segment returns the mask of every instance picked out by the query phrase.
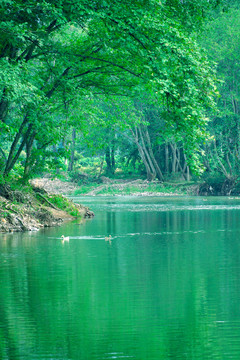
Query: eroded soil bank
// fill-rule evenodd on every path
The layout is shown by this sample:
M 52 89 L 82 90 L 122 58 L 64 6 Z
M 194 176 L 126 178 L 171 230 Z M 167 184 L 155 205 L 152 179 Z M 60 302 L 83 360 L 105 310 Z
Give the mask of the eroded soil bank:
M 35 231 L 44 227 L 57 226 L 64 222 L 72 220 L 77 217 L 89 218 L 95 215 L 86 207 L 75 203 L 60 194 L 51 194 L 41 187 L 32 185 L 32 187 L 20 190 L 11 188 L 9 185 L 0 185 L 0 232 L 31 231 Z

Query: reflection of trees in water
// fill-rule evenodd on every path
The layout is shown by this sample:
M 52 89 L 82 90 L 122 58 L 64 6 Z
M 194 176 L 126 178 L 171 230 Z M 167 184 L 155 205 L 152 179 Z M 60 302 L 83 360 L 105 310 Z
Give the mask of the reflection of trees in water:
M 58 358 L 96 358 L 104 353 L 114 351 L 138 358 L 158 358 L 159 354 L 164 354 L 165 358 L 181 359 L 182 354 L 189 354 L 196 359 L 209 356 L 213 358 L 221 357 L 223 353 L 231 353 L 234 340 L 234 351 L 239 351 L 239 325 L 240 317 L 239 302 L 240 284 L 239 280 L 240 258 L 240 244 L 237 239 L 239 212 L 234 210 L 194 211 L 180 211 L 152 212 L 107 212 L 105 220 L 106 235 L 111 234 L 114 238 L 111 247 L 106 246 L 104 239 L 96 241 L 71 241 L 67 247 L 60 246 L 62 242 L 25 240 L 14 235 L 0 243 L 0 270 L 1 274 L 0 309 L 0 355 L 2 359 L 30 359 L 33 354 L 50 354 Z
M 107 221 L 106 225 L 107 233 L 106 235 L 112 235 L 116 233 L 116 228 L 117 224 L 116 219 L 116 213 L 114 212 L 107 212 L 107 214 L 106 221 Z

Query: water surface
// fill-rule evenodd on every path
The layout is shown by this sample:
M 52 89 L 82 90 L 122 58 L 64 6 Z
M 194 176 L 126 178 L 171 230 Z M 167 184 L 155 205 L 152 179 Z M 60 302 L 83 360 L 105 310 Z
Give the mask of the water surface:
M 0 359 L 13 360 L 54 359 L 58 360 L 133 359 L 139 360 L 178 359 L 240 359 L 240 198 L 126 197 L 85 197 L 73 199 L 88 206 L 96 213 L 95 218 L 82 223 L 77 221 L 55 228 L 46 229 L 38 232 L 0 235 Z M 70 237 L 70 241 L 63 244 L 60 238 L 62 234 Z M 105 241 L 105 236 L 112 235 L 112 244 Z

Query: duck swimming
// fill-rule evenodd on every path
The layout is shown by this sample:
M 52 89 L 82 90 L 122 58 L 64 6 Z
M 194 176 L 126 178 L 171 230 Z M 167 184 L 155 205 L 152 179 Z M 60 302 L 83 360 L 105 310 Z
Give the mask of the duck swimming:
M 61 237 L 62 238 L 62 242 L 69 241 L 69 236 L 65 237 L 63 234 Z
M 109 237 L 105 237 L 105 241 L 109 241 L 107 242 L 111 243 L 111 239 L 112 239 L 111 235 L 107 236 Z

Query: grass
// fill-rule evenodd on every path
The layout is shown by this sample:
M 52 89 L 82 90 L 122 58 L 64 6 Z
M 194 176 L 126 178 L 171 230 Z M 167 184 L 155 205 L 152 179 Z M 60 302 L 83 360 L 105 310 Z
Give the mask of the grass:
M 74 195 L 79 195 L 86 194 L 92 190 L 98 187 L 101 187 L 101 185 L 100 185 L 96 183 L 97 184 L 82 185 L 77 189 L 75 190 Z
M 53 194 L 55 195 L 52 195 L 48 196 L 48 200 L 54 205 L 58 208 L 66 212 L 70 215 L 76 217 L 82 216 L 82 215 L 79 211 L 79 210 L 73 202 L 65 197 L 61 195 Z
M 122 183 L 100 184 L 102 185 L 97 184 L 93 184 L 85 185 L 80 187 L 75 191 L 74 195 L 82 195 L 94 192 L 94 195 L 126 195 L 139 194 L 139 193 L 148 195 L 149 194 L 157 194 L 155 195 L 162 194 L 166 195 L 177 194 L 182 195 L 187 194 L 193 192 L 194 188 L 196 184 L 192 182 L 184 183 L 157 183 L 159 182 L 152 183 L 148 183 L 143 181 L 137 184 L 127 183 Z

